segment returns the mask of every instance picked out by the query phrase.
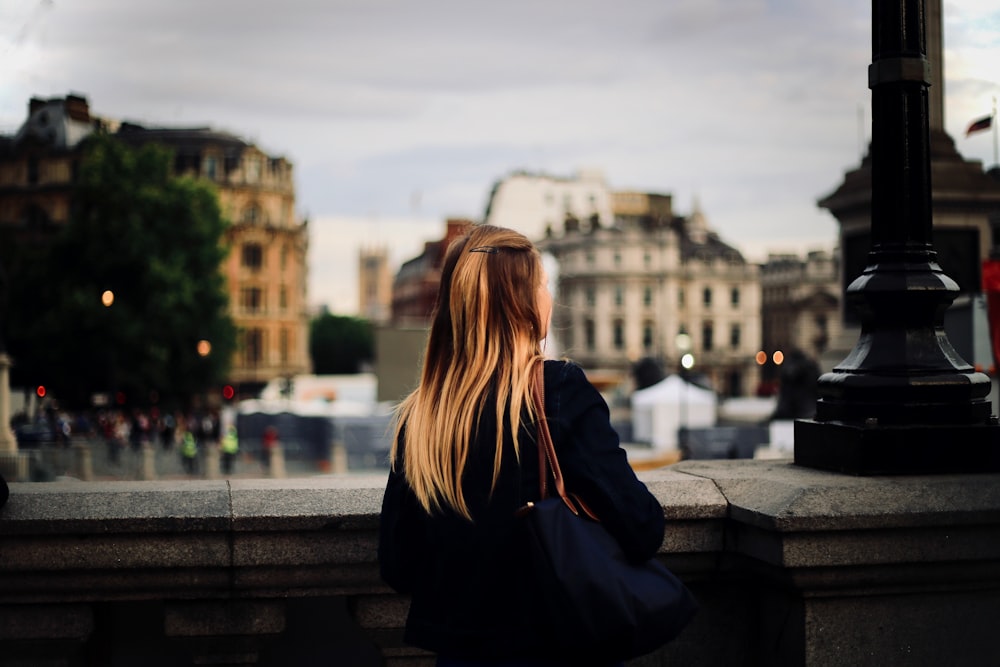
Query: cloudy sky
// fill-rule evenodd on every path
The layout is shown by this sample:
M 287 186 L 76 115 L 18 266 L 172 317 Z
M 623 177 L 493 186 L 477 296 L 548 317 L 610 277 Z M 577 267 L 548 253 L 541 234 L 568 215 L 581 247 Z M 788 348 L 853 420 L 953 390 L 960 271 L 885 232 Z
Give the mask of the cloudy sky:
M 600 169 L 611 187 L 673 194 L 677 212 L 688 213 L 696 197 L 714 229 L 755 260 L 768 251 L 833 246 L 837 224 L 814 203 L 838 185 L 845 170 L 857 166 L 870 133 L 870 0 L 503 0 L 285 0 L 279 3 L 250 0 L 1 0 L 0 5 L 0 133 L 12 133 L 24 121 L 29 98 L 83 94 L 97 115 L 158 125 L 209 126 L 232 132 L 295 163 L 298 208 L 310 221 L 311 301 L 348 314 L 356 308 L 357 251 L 361 245 L 387 245 L 395 264 L 420 252 L 423 241 L 439 238 L 449 215 L 481 219 L 493 183 L 516 168 L 568 177 L 581 169 Z M 1000 88 L 1000 5 L 994 0 L 944 0 L 946 126 L 963 156 L 993 164 L 993 133 L 963 136 L 968 123 L 989 113 Z

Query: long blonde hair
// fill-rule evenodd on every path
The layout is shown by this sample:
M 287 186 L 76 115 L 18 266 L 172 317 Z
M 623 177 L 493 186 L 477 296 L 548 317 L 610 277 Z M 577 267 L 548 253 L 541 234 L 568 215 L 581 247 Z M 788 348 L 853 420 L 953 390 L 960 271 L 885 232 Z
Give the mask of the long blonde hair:
M 478 424 L 488 396 L 495 392 L 497 428 L 491 492 L 495 486 L 500 472 L 505 411 L 513 435 L 514 453 L 519 456 L 518 435 L 524 410 L 532 416 L 532 370 L 542 359 L 539 339 L 545 332 L 544 314 L 538 311 L 537 291 L 543 278 L 540 255 L 526 236 L 508 229 L 480 224 L 452 243 L 446 254 L 419 387 L 398 406 L 395 438 L 391 455 L 395 467 L 401 438 L 403 446 L 402 462 L 405 476 L 421 505 L 429 512 L 446 507 L 471 520 L 461 483 L 470 448 L 470 437 Z

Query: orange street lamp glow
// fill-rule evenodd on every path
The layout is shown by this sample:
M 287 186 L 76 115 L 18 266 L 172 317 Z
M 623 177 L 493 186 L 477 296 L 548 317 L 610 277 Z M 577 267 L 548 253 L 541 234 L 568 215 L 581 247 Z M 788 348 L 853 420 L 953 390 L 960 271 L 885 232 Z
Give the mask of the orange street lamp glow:
M 758 365 L 764 365 L 767 360 L 767 354 L 763 351 L 759 351 L 755 356 L 755 360 Z
M 203 339 L 198 341 L 196 349 L 199 355 L 203 357 L 208 356 L 211 351 L 211 345 L 209 341 Z
M 114 300 L 114 293 L 110 290 L 105 290 L 101 296 L 101 302 L 105 307 L 109 307 L 113 304 Z
M 773 353 L 773 360 L 776 365 L 781 365 L 784 360 L 784 355 L 782 351 L 779 350 Z

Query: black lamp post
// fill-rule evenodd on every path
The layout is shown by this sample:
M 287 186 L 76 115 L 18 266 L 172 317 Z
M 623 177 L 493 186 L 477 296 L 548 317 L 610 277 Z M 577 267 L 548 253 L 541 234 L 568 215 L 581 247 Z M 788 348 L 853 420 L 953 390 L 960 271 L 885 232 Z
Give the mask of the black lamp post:
M 933 249 L 930 168 L 928 90 L 931 68 L 926 56 L 926 21 L 924 0 L 873 0 L 873 61 L 868 71 L 873 103 L 871 249 L 866 270 L 847 288 L 846 299 L 857 307 L 862 323 L 860 339 L 846 359 L 819 379 L 815 419 L 795 423 L 795 462 L 801 465 L 856 474 L 880 474 L 1000 471 L 1000 431 L 989 402 L 990 379 L 960 358 L 944 333 L 943 315 L 959 291 L 955 282 L 942 272 Z

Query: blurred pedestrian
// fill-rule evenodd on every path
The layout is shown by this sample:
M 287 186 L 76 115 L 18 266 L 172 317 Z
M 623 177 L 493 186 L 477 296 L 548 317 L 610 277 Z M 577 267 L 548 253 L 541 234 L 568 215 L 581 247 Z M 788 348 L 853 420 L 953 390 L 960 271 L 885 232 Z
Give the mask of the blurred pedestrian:
M 272 425 L 268 425 L 264 431 L 262 439 L 262 463 L 266 471 L 270 469 L 271 453 L 277 445 L 278 439 L 278 430 Z
M 184 469 L 190 475 L 196 474 L 197 470 L 197 466 L 198 446 L 196 438 L 191 430 L 185 430 L 182 436 L 180 452 Z
M 238 452 L 238 436 L 236 427 L 233 425 L 229 425 L 221 442 L 222 462 L 222 469 L 225 474 L 231 474 L 233 467 L 234 461 Z
M 173 414 L 167 412 L 163 417 L 161 425 L 161 445 L 164 450 L 169 451 L 174 445 L 175 431 L 177 422 Z

